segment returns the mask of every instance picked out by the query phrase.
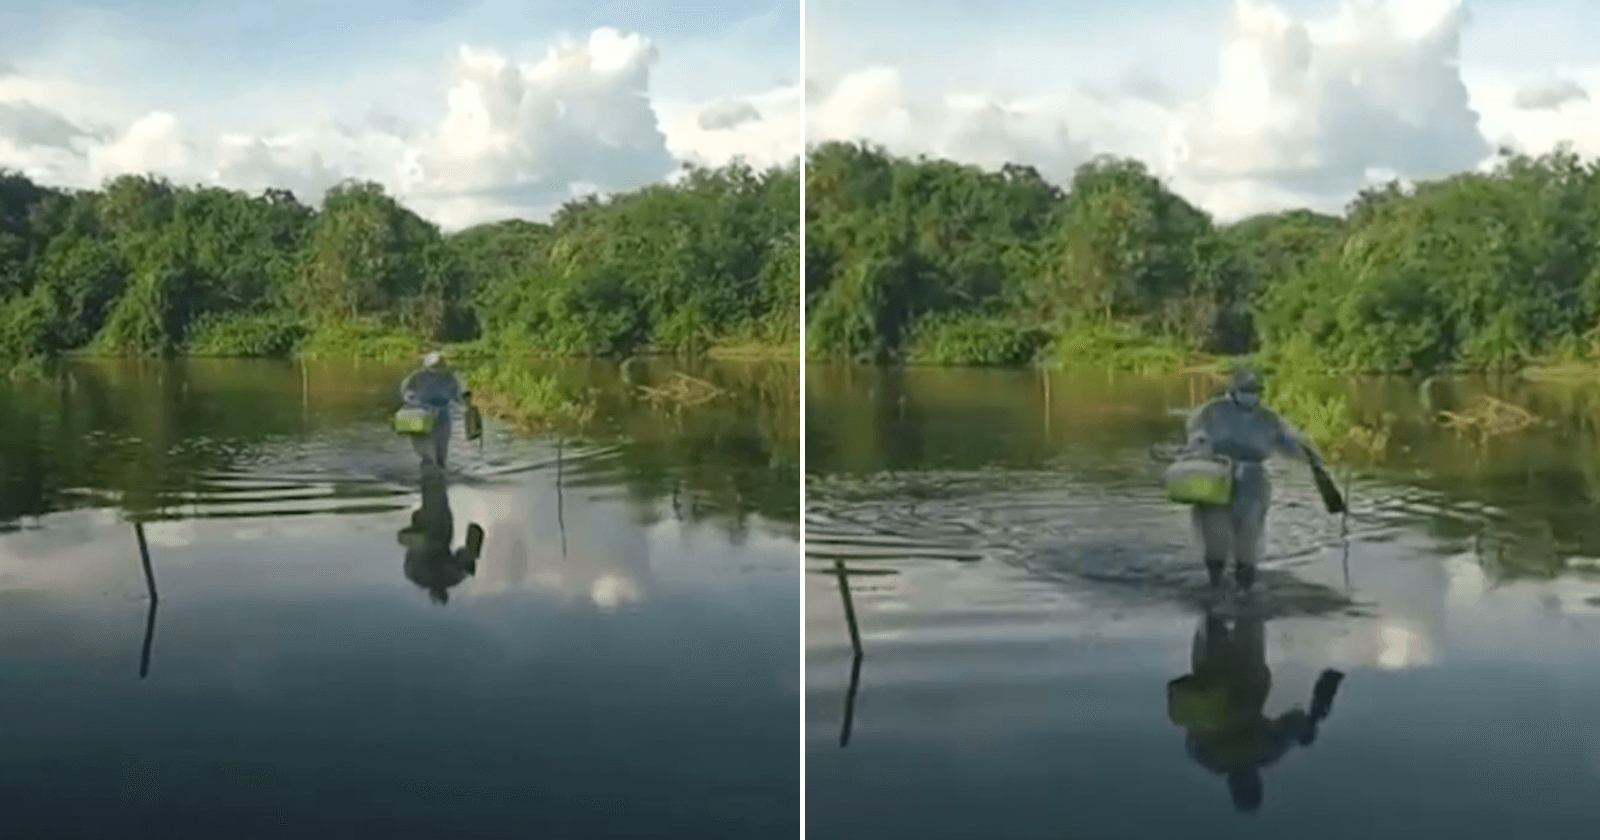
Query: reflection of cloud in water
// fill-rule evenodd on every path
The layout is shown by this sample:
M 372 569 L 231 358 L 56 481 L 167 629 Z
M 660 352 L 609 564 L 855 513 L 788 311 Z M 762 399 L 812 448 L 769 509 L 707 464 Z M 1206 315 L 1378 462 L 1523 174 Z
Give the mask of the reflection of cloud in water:
M 1600 581 L 1581 578 L 1562 578 L 1536 584 L 1540 603 L 1549 613 L 1568 618 L 1592 619 L 1600 616 Z
M 1479 603 L 1488 593 L 1491 587 L 1491 582 L 1473 553 L 1468 553 L 1447 557 L 1443 561 L 1447 582 L 1446 598 L 1451 605 L 1466 607 Z
M 530 585 L 586 601 L 603 610 L 612 610 L 643 600 L 651 578 L 649 549 L 645 532 L 634 522 L 624 504 L 597 500 L 593 489 L 566 487 L 558 501 L 553 470 L 539 470 L 518 483 L 503 485 L 451 485 L 450 499 L 458 542 L 465 539 L 466 527 L 475 522 L 486 530 L 476 575 L 454 589 L 458 597 L 484 596 Z
M 1385 616 L 1373 620 L 1359 621 L 1351 624 L 1349 634 L 1333 637 L 1327 647 L 1327 658 L 1330 663 L 1340 666 L 1364 666 L 1393 671 L 1425 667 L 1436 662 L 1438 654 L 1436 642 L 1421 623 L 1398 617 Z
M 20 531 L 0 535 L 0 591 L 34 589 L 81 590 L 113 583 L 119 590 L 137 585 L 138 592 L 143 589 L 136 562 L 130 567 L 110 561 L 105 548 L 109 541 L 124 540 L 130 556 L 136 553 L 131 527 L 112 509 L 81 509 L 50 514 Z

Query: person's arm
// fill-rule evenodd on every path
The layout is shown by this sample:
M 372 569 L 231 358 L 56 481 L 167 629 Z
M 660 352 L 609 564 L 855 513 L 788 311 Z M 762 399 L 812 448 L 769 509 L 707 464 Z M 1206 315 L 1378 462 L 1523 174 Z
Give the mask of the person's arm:
M 1300 708 L 1293 708 L 1271 722 L 1272 758 L 1265 764 L 1270 764 L 1285 753 L 1292 746 L 1310 747 L 1317 737 L 1317 721 Z
M 1185 433 L 1186 437 L 1184 451 L 1196 455 L 1209 454 L 1211 450 L 1210 437 L 1208 426 L 1214 402 L 1206 402 L 1188 414 L 1185 426 Z
M 1275 447 L 1284 457 L 1301 458 L 1314 468 L 1325 468 L 1325 461 L 1313 442 L 1280 416 L 1274 415 L 1277 428 Z
M 415 387 L 415 383 L 418 373 L 414 372 L 405 377 L 400 386 L 400 394 L 403 403 L 410 405 L 418 403 Z

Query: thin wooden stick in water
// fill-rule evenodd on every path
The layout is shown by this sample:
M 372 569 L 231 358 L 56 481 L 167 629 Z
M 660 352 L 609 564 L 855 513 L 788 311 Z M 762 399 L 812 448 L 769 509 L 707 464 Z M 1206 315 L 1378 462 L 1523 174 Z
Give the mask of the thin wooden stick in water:
M 835 559 L 834 568 L 853 651 L 851 675 L 841 729 L 840 748 L 847 747 L 853 726 L 854 707 L 858 690 L 861 666 L 864 656 L 849 581 L 849 571 L 843 559 Z
M 849 742 L 853 727 L 854 707 L 859 688 L 860 675 L 863 657 L 858 651 L 852 658 L 852 665 L 849 686 L 847 691 L 845 708 L 840 737 L 840 748 L 847 747 Z
M 1346 503 L 1336 484 L 1323 466 L 1314 462 L 1310 464 L 1314 480 L 1327 510 L 1331 514 L 1341 514 L 1346 512 Z
M 1340 539 L 1342 548 L 1341 559 L 1344 578 L 1345 588 L 1348 593 L 1353 591 L 1349 561 L 1350 550 L 1349 529 L 1349 489 L 1352 485 L 1353 472 L 1348 467 L 1345 471 L 1343 484 L 1346 489 L 1345 505 L 1340 520 Z
M 159 598 L 154 576 L 152 563 L 142 522 L 134 522 L 134 528 L 149 597 L 149 606 L 140 663 L 140 678 L 145 679 L 148 674 L 156 615 Z
M 563 559 L 567 557 L 567 541 L 564 520 L 563 462 L 563 456 L 564 438 L 558 438 L 557 453 L 557 471 L 556 482 L 557 504 L 558 526 L 560 535 Z

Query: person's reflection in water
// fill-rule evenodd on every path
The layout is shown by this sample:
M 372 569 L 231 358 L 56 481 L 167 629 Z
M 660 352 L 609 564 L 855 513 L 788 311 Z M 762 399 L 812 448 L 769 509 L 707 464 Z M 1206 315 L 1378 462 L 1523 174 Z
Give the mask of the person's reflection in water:
M 1344 674 L 1331 668 L 1322 672 L 1313 689 L 1309 712 L 1296 706 L 1273 720 L 1263 711 L 1271 689 L 1271 673 L 1266 661 L 1264 618 L 1240 615 L 1232 624 L 1209 609 L 1195 635 L 1190 673 L 1168 683 L 1168 713 L 1173 723 L 1187 730 L 1187 751 L 1194 761 L 1214 773 L 1225 776 L 1236 812 L 1255 813 L 1263 803 L 1264 787 L 1261 773 L 1296 745 L 1307 747 L 1315 741 L 1320 723 L 1331 713 L 1332 701 Z
M 448 603 L 448 590 L 475 574 L 484 536 L 482 528 L 475 523 L 469 526 L 465 545 L 453 551 L 454 521 L 449 504 L 446 481 L 442 469 L 424 469 L 422 479 L 421 505 L 412 515 L 411 524 L 398 533 L 399 542 L 406 547 L 404 573 L 408 579 L 428 592 L 431 599 L 440 604 Z

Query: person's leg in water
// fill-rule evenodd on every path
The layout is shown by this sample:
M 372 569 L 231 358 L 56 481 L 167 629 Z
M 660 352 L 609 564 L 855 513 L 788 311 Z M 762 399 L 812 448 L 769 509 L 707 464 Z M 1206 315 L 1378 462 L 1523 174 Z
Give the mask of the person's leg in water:
M 451 434 L 451 420 L 448 409 L 441 410 L 439 420 L 435 425 L 432 437 L 434 446 L 436 463 L 442 469 L 446 466 Z
M 411 436 L 414 450 L 425 467 L 436 467 L 442 470 L 446 464 L 451 428 L 450 419 L 447 411 L 441 411 L 430 434 Z
M 1262 468 L 1255 466 L 1243 472 L 1236 484 L 1236 495 L 1230 510 L 1234 571 L 1239 590 L 1248 594 L 1257 579 L 1257 568 L 1263 548 L 1266 516 L 1270 501 L 1270 485 Z
M 1216 588 L 1223 586 L 1225 569 L 1228 560 L 1233 554 L 1233 531 L 1230 507 L 1197 505 L 1192 510 L 1192 520 L 1197 538 L 1202 547 L 1203 559 L 1211 587 Z
M 432 435 L 415 434 L 410 436 L 414 451 L 425 468 L 434 465 L 436 455 L 436 446 Z

